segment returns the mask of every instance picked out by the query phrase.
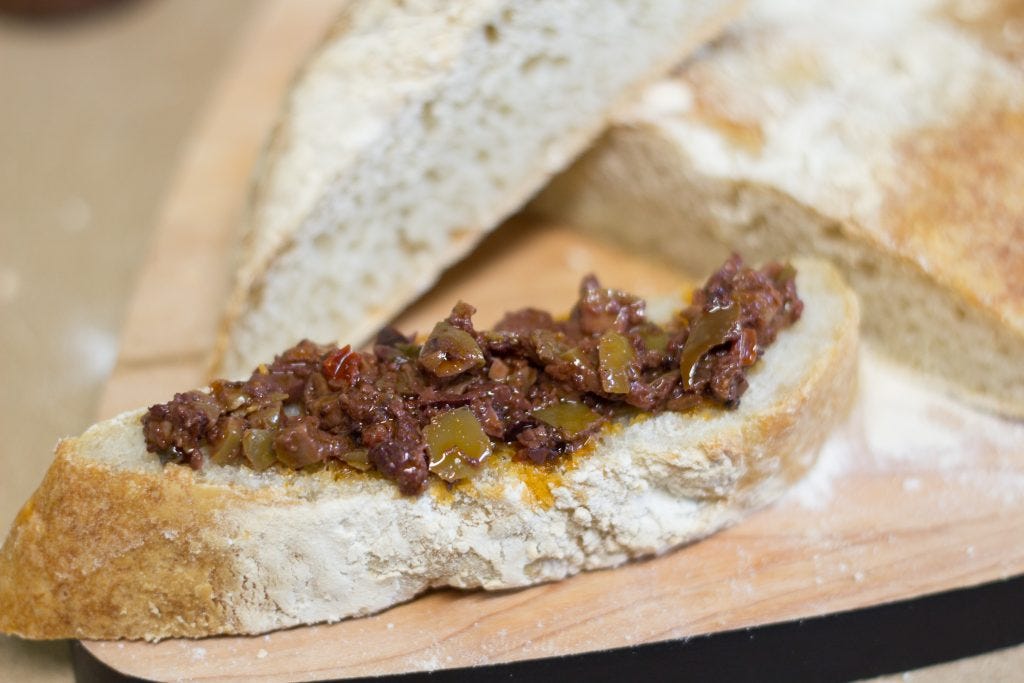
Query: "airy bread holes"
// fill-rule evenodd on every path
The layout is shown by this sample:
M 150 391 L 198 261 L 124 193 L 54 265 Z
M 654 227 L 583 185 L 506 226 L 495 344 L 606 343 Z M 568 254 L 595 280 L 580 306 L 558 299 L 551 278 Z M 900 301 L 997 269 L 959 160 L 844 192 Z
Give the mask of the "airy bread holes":
M 569 62 L 564 56 L 554 56 L 542 54 L 538 54 L 527 58 L 523 62 L 520 67 L 521 72 L 525 74 L 533 71 L 543 65 L 550 67 L 560 67 L 565 65 Z
M 399 235 L 399 243 L 404 252 L 410 255 L 415 255 L 428 250 L 429 244 L 421 240 L 415 239 L 404 232 L 400 232 Z
M 420 117 L 424 130 L 429 132 L 435 130 L 437 125 L 437 119 L 433 109 L 433 103 L 428 101 L 429 102 L 424 102 L 420 113 Z
M 844 239 L 844 229 L 841 223 L 835 222 L 825 224 L 822 228 L 822 236 L 826 239 L 839 241 Z
M 312 240 L 314 248 L 319 251 L 326 250 L 329 246 L 331 242 L 331 235 L 327 233 L 319 233 L 314 236 Z
M 878 275 L 879 269 L 878 265 L 875 261 L 864 259 L 858 262 L 857 266 L 861 273 L 869 277 L 874 277 Z

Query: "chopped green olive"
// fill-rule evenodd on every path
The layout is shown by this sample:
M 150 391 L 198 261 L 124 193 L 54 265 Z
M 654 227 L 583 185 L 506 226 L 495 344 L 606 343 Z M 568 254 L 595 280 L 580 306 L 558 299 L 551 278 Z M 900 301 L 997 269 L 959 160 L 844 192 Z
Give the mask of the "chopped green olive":
M 240 382 L 232 382 L 224 380 L 215 380 L 211 385 L 212 395 L 228 410 L 235 410 L 246 404 L 247 398 L 244 389 L 244 383 Z
M 279 426 L 282 407 L 281 403 L 276 402 L 257 410 L 249 413 L 247 417 L 249 424 L 259 428 L 268 429 L 272 429 Z
M 640 330 L 639 335 L 646 349 L 663 353 L 667 350 L 669 336 L 666 331 L 655 325 L 649 325 Z
M 230 462 L 241 444 L 244 430 L 244 421 L 240 418 L 232 416 L 223 420 L 223 427 L 219 429 L 219 440 L 212 444 L 211 461 L 222 466 Z
M 394 346 L 402 355 L 409 359 L 414 360 L 416 359 L 421 351 L 421 347 L 414 343 L 399 343 Z
M 693 388 L 693 381 L 696 369 L 700 361 L 710 350 L 726 341 L 728 336 L 739 319 L 740 307 L 734 302 L 725 307 L 712 310 L 698 317 L 693 324 L 682 351 L 680 363 L 680 371 L 684 386 L 688 389 Z
M 585 431 L 600 419 L 600 415 L 585 404 L 579 402 L 563 400 L 553 405 L 534 410 L 532 414 L 538 419 L 545 423 L 562 431 L 567 438 L 572 438 Z
M 491 454 L 492 444 L 473 412 L 467 407 L 462 407 L 434 416 L 423 430 L 430 458 L 429 470 L 446 481 L 452 482 L 471 477 L 478 471 L 479 465 Z
M 247 429 L 242 437 L 242 448 L 245 456 L 255 470 L 262 471 L 274 464 L 276 460 L 273 447 L 274 431 L 267 429 Z
M 372 468 L 368 458 L 368 449 L 356 449 L 345 453 L 341 458 L 344 462 L 356 469 L 362 471 L 367 471 Z
M 485 360 L 483 352 L 475 340 L 470 334 L 446 321 L 441 321 L 436 325 L 420 351 L 419 362 L 427 370 L 436 376 L 442 378 L 451 377 L 484 364 Z
M 535 348 L 538 359 L 543 363 L 550 363 L 572 351 L 572 349 L 567 349 L 567 345 L 563 334 L 544 329 L 539 330 L 533 330 L 530 334 L 531 343 Z
M 598 344 L 599 366 L 599 371 L 602 387 L 607 393 L 622 394 L 628 393 L 630 388 L 630 374 L 636 360 L 636 353 L 630 341 L 623 335 L 613 330 L 608 330 L 601 337 Z
M 573 347 L 561 353 L 559 357 L 561 360 L 569 362 L 572 366 L 578 370 L 586 370 L 590 367 L 585 353 L 578 347 Z

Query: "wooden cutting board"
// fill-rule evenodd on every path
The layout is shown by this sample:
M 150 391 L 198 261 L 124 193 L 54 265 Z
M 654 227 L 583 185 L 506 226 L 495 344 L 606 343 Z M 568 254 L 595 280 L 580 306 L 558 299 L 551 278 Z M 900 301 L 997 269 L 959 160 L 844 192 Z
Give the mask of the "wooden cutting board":
M 716 536 L 652 560 L 534 588 L 496 593 L 439 591 L 371 617 L 253 637 L 166 641 L 159 643 L 87 642 L 84 647 L 102 662 L 123 673 L 146 678 L 215 681 L 312 680 L 464 666 L 582 652 L 688 636 L 857 608 L 1021 574 L 1024 562 L 1024 425 L 973 411 L 932 390 L 907 372 L 868 353 L 863 356 L 860 399 L 848 424 L 831 440 L 812 474 L 779 504 Z M 268 1 L 257 15 L 189 147 L 159 223 L 124 329 L 120 358 L 101 403 L 101 417 L 168 398 L 177 390 L 201 384 L 229 278 L 230 249 L 253 163 L 292 73 L 342 3 L 337 1 L 289 3 Z M 569 306 L 581 274 L 595 271 L 609 283 L 648 295 L 681 291 L 689 280 L 663 263 L 590 240 L 564 226 L 534 225 L 521 220 L 505 226 L 397 320 L 401 328 L 424 330 L 460 297 L 479 306 L 478 322 L 491 323 L 504 309 L 531 304 L 558 310 Z

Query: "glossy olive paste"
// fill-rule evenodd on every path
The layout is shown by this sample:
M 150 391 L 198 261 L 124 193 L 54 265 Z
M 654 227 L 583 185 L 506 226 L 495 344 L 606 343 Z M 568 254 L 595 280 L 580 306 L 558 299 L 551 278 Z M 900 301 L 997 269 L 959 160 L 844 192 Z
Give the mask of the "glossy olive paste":
M 261 470 L 274 466 L 300 469 L 335 459 L 359 470 L 375 469 L 396 482 L 403 494 L 421 492 L 431 474 L 450 482 L 472 476 L 496 443 L 509 444 L 520 459 L 542 464 L 580 448 L 607 421 L 626 412 L 685 411 L 702 402 L 735 408 L 747 386 L 745 374 L 781 330 L 799 319 L 802 308 L 791 267 L 775 264 L 752 270 L 734 255 L 694 294 L 692 304 L 661 326 L 646 319 L 644 300 L 622 291 L 603 288 L 593 276 L 583 279 L 579 299 L 566 320 L 533 308 L 508 313 L 492 330 L 475 330 L 471 318 L 476 309 L 460 301 L 421 343 L 390 328 L 381 331 L 370 353 L 304 341 L 261 366 L 245 382 L 213 381 L 209 392 L 178 393 L 171 402 L 152 406 L 142 420 L 146 445 L 165 462 L 186 463 L 197 470 L 207 462 L 237 464 Z

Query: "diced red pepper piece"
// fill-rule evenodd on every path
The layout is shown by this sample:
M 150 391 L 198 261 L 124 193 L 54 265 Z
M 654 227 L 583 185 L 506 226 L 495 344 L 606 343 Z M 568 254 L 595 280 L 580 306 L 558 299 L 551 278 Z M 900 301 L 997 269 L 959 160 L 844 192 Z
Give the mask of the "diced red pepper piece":
M 323 374 L 328 381 L 339 382 L 343 381 L 351 385 L 358 377 L 360 367 L 358 353 L 353 352 L 350 345 L 346 345 L 331 352 L 323 360 Z

